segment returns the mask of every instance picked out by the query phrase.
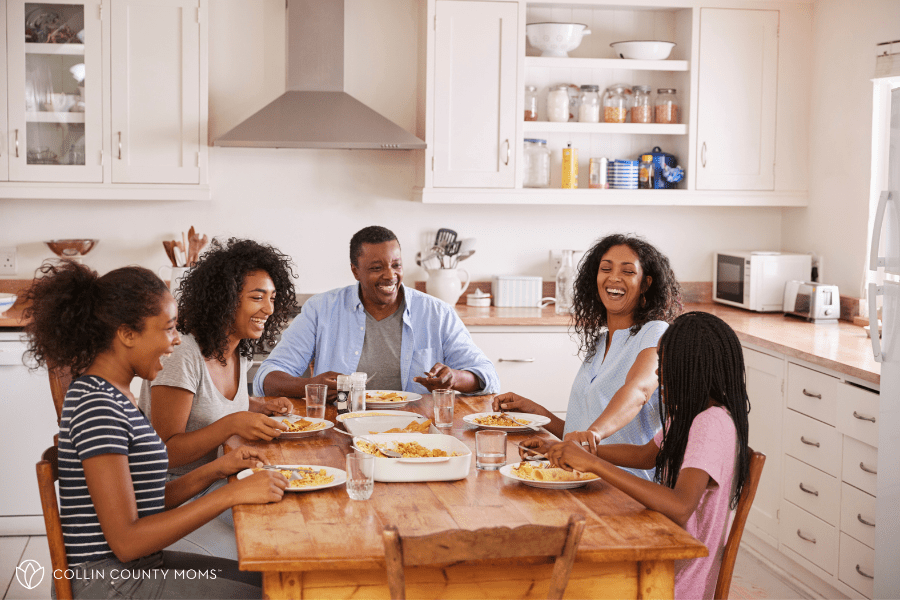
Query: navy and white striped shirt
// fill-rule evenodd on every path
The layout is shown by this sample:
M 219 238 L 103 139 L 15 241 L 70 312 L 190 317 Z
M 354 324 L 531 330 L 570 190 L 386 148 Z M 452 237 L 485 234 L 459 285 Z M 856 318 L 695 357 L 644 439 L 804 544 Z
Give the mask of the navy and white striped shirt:
M 59 486 L 61 519 L 66 551 L 70 567 L 112 556 L 112 551 L 103 534 L 85 479 L 83 461 L 91 457 L 109 453 L 127 455 L 133 483 L 139 519 L 164 510 L 165 488 L 168 459 L 166 447 L 143 414 L 117 389 L 105 379 L 95 376 L 82 376 L 71 383 L 64 402 L 59 435 Z

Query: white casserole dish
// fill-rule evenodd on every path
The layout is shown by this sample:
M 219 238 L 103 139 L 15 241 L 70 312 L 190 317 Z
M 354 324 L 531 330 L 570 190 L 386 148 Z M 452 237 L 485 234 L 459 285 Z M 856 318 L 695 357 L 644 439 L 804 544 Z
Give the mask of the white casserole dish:
M 345 429 L 350 433 L 356 436 L 362 436 L 373 437 L 372 431 L 378 434 L 390 429 L 398 428 L 402 429 L 414 420 L 421 424 L 428 418 L 420 415 L 413 416 L 405 415 L 391 415 L 389 416 L 371 416 L 348 419 L 343 422 Z M 431 423 L 428 434 L 438 434 L 442 433 Z
M 453 436 L 440 434 L 375 434 L 362 437 L 377 444 L 389 444 L 394 441 L 408 442 L 414 441 L 429 449 L 440 449 L 448 453 L 458 452 L 459 456 L 427 458 L 393 458 L 375 457 L 374 480 L 380 482 L 405 482 L 452 481 L 467 478 L 472 462 L 472 453 L 467 446 Z M 358 438 L 354 436 L 354 446 Z M 356 448 L 356 453 L 363 453 Z

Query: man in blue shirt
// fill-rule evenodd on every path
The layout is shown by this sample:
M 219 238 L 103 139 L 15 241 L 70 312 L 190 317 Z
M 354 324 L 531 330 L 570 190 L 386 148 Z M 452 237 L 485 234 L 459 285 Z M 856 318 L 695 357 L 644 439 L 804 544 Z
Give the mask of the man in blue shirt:
M 486 394 L 499 392 L 499 380 L 491 361 L 477 348 L 453 307 L 438 299 L 404 286 L 400 244 L 395 235 L 386 228 L 371 225 L 354 234 L 350 243 L 351 270 L 358 283 L 313 296 L 304 305 L 301 312 L 284 333 L 280 342 L 261 366 L 253 380 L 256 395 L 304 397 L 306 384 L 327 383 L 330 396 L 336 391 L 336 375 L 362 371 L 373 376 L 367 389 L 398 390 L 422 393 L 448 388 L 470 394 Z M 314 363 L 314 377 L 301 377 L 312 359 Z

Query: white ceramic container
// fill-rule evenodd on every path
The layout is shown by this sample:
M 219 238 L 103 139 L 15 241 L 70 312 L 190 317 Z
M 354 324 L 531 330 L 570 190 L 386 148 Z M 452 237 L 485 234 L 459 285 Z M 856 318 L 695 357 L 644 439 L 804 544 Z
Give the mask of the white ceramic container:
M 676 44 L 671 42 L 661 41 L 624 41 L 610 44 L 617 56 L 624 59 L 649 60 L 663 60 L 668 58 L 672 50 Z
M 390 458 L 376 457 L 374 480 L 380 482 L 454 481 L 467 477 L 472 464 L 472 452 L 465 444 L 452 436 L 439 434 L 378 434 L 363 436 L 369 440 L 380 444 L 392 442 L 396 440 L 405 442 L 414 441 L 429 449 L 440 449 L 449 453 L 458 452 L 459 456 L 428 458 Z
M 575 23 L 533 23 L 526 25 L 526 33 L 528 41 L 534 48 L 542 51 L 542 57 L 568 57 L 567 53 L 580 45 L 583 36 L 592 34 L 585 24 Z
M 468 286 L 470 278 L 468 272 L 463 269 L 426 269 L 428 276 L 426 283 L 426 292 L 452 305 L 456 304 L 460 296 Z M 464 274 L 464 277 L 460 277 L 460 273 Z

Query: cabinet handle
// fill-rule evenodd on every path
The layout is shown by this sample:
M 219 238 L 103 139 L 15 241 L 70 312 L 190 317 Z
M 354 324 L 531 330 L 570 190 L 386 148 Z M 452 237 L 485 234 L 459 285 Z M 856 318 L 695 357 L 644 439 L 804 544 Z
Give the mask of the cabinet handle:
M 122 158 L 122 134 L 120 130 L 118 133 L 118 159 L 121 160 Z
M 823 399 L 821 394 L 816 394 L 809 392 L 804 388 L 802 392 L 805 396 L 819 399 Z
M 511 153 L 511 146 L 508 138 L 507 140 L 506 138 L 505 142 L 507 146 L 507 150 L 505 163 L 504 164 L 508 166 L 509 164 L 510 157 Z
M 810 542 L 814 544 L 816 543 L 816 539 L 814 538 L 807 537 L 803 535 L 800 529 L 798 529 L 797 532 L 798 537 L 799 537 L 804 540 Z
M 510 362 L 527 363 L 531 363 L 536 362 L 534 358 L 511 359 L 498 358 L 498 362 Z
M 18 158 L 19 156 L 19 143 L 18 134 L 19 130 L 17 128 L 15 131 L 15 157 Z
M 873 423 L 877 422 L 875 417 L 871 417 L 858 414 L 856 411 L 853 411 L 853 416 L 858 419 L 861 420 L 868 421 Z
M 813 495 L 817 497 L 819 496 L 819 492 L 815 490 L 811 490 L 804 487 L 803 483 L 802 482 L 799 484 L 799 488 L 804 492 Z
M 706 144 L 707 143 L 703 142 L 701 152 L 701 161 L 702 167 L 706 168 Z
M 857 564 L 855 568 L 858 573 L 862 576 L 870 579 L 874 579 L 874 576 L 866 573 L 861 570 L 859 564 Z
M 867 473 L 872 474 L 877 474 L 877 470 L 872 470 L 866 467 L 863 462 L 860 462 L 859 467 L 862 470 Z
M 807 445 L 813 446 L 819 448 L 817 447 L 821 447 L 819 442 L 813 442 L 809 441 L 803 436 L 801 436 L 801 442 Z
M 859 522 L 867 526 L 874 527 L 875 527 L 875 523 L 869 522 L 867 521 L 862 518 L 860 513 L 858 513 L 857 517 Z

